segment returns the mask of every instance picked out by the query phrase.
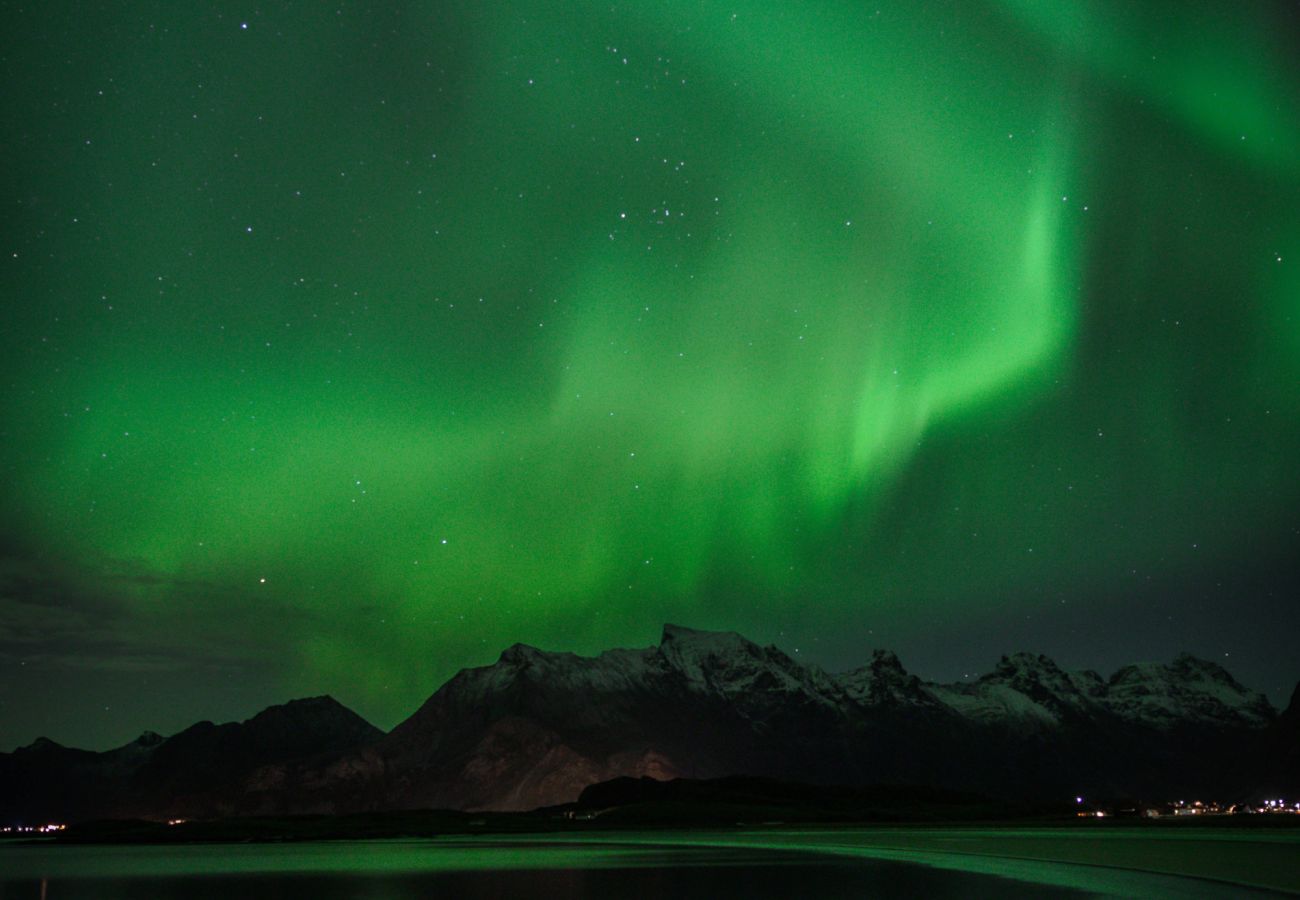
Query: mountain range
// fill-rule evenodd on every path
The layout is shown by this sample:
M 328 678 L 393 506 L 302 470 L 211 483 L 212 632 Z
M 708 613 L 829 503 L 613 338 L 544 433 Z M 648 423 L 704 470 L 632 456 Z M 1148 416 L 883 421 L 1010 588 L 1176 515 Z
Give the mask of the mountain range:
M 1131 664 L 1109 676 L 1063 670 L 1046 656 L 1021 653 L 1003 657 L 992 672 L 968 682 L 939 685 L 909 674 L 893 653 L 877 650 L 861 668 L 833 675 L 733 633 L 699 631 L 668 624 L 657 647 L 612 650 L 590 658 L 514 644 L 493 665 L 462 670 L 387 735 L 328 696 L 292 701 L 237 724 L 200 723 L 167 738 L 148 732 L 124 747 L 100 753 L 63 747 L 44 738 L 0 757 L 0 822 L 75 821 L 102 817 L 195 818 L 258 814 L 337 813 L 398 809 L 523 810 L 572 802 L 591 784 L 629 776 L 661 779 L 754 776 L 825 785 L 917 785 L 1041 803 L 1078 795 L 1166 798 L 1296 791 L 1300 686 L 1284 713 L 1214 663 L 1183 654 L 1167 664 Z

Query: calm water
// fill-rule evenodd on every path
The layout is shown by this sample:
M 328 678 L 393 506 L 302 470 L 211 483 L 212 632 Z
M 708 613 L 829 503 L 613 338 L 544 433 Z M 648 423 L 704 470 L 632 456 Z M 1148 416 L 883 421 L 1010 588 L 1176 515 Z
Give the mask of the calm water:
M 1141 897 L 1242 897 L 1251 892 L 1203 881 L 1054 863 L 979 859 L 966 871 L 962 862 L 938 857 L 933 865 L 769 847 L 669 846 L 650 836 L 593 842 L 531 838 L 307 843 L 303 844 L 86 847 L 0 844 L 0 900 L 95 900 L 147 898 L 177 900 L 289 898 L 391 900 L 442 898 L 670 898 L 906 897 L 944 898 Z

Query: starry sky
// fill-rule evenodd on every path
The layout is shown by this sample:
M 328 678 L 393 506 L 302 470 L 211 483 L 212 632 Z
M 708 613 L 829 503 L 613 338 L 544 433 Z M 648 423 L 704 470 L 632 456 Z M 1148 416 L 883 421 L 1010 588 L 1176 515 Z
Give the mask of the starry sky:
M 38 736 L 98 749 L 202 719 L 233 720 L 294 696 L 328 693 L 389 728 L 462 666 L 488 664 L 513 641 L 582 652 L 655 643 L 663 622 L 737 631 L 834 670 L 888 646 L 923 678 L 972 678 L 1015 649 L 1047 653 L 1066 666 L 1102 670 L 1192 650 L 1284 704 L 1300 672 L 1300 102 L 1300 13 L 1294 3 L 1094 0 L 939 0 L 927 3 L 502 2 L 498 3 L 44 2 L 8 7 L 0 54 L 4 82 L 0 238 L 0 748 Z

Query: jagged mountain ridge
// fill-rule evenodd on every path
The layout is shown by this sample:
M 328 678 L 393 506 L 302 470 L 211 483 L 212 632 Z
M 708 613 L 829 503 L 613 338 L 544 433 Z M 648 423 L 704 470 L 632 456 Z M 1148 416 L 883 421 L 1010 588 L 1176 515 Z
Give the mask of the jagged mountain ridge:
M 107 754 L 32 746 L 0 757 L 0 784 L 27 776 L 35 791 L 61 767 L 71 767 L 99 811 L 157 816 L 378 810 L 394 808 L 526 809 L 572 801 L 590 784 L 624 776 L 712 778 L 739 775 L 844 785 L 917 784 L 1032 800 L 1082 792 L 1151 795 L 1249 790 L 1260 766 L 1279 758 L 1280 729 L 1295 719 L 1294 711 L 1280 717 L 1263 695 L 1245 688 L 1217 664 L 1182 655 L 1170 663 L 1126 666 L 1107 679 L 1094 672 L 1066 672 L 1045 656 L 1012 653 L 981 679 L 957 684 L 933 684 L 908 673 L 893 653 L 878 650 L 858 669 L 833 675 L 733 633 L 697 631 L 668 624 L 657 647 L 609 650 L 590 658 L 514 644 L 492 665 L 460 671 L 387 736 L 328 698 L 315 698 L 305 728 L 291 713 L 296 704 L 273 708 L 237 726 L 203 723 L 165 740 L 152 735 Z M 32 766 L 35 758 L 63 761 Z
M 1168 665 L 1126 666 L 1108 680 L 1093 672 L 1067 673 L 1046 657 L 1021 653 L 1002 658 L 994 671 L 971 683 L 935 685 L 906 672 L 894 654 L 878 650 L 864 667 L 833 675 L 732 633 L 704 632 L 668 625 L 658 646 L 583 657 L 514 645 L 492 666 L 463 670 L 366 754 L 366 765 L 352 769 L 350 797 L 380 797 L 376 805 L 524 809 L 573 800 L 585 785 L 621 776 L 710 778 L 741 774 L 841 784 L 913 783 L 1027 798 L 1080 790 L 1133 793 L 1234 788 L 1249 779 L 1236 758 L 1241 741 L 1253 742 L 1278 716 L 1265 697 L 1238 684 L 1221 666 L 1184 655 Z

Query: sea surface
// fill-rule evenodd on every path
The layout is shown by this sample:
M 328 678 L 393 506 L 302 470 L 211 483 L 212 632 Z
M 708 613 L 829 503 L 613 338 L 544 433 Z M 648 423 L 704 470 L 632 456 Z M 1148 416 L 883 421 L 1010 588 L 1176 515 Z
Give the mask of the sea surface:
M 830 843 L 813 832 L 791 831 L 741 835 L 710 832 L 630 835 L 491 837 L 269 844 L 115 845 L 0 844 L 0 900 L 110 900 L 142 898 L 176 900 L 289 898 L 391 900 L 442 898 L 725 898 L 1006 898 L 1085 897 L 1204 898 L 1269 896 L 1269 892 L 1214 880 L 1043 860 L 928 850 L 887 850 L 837 835 Z

